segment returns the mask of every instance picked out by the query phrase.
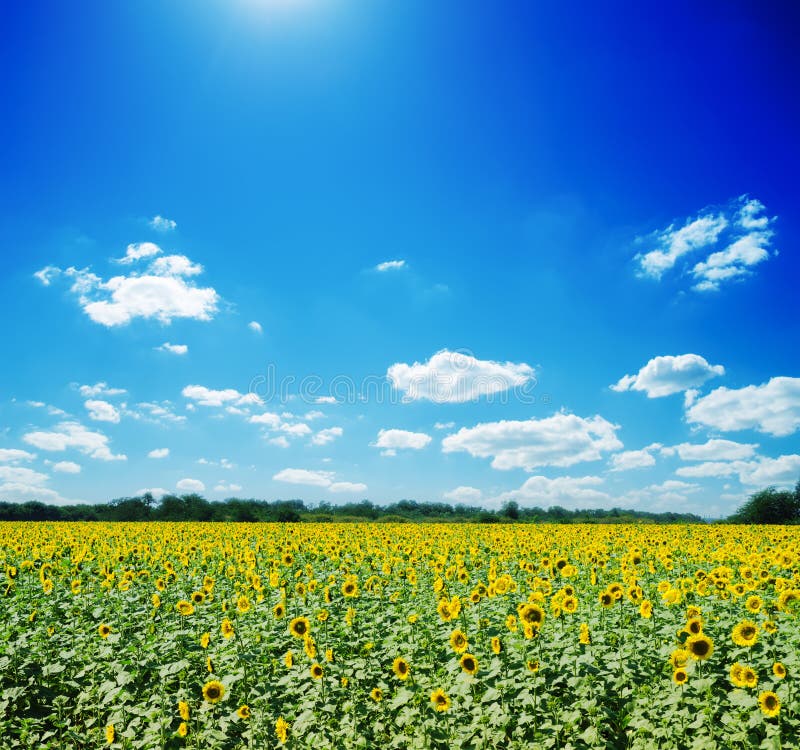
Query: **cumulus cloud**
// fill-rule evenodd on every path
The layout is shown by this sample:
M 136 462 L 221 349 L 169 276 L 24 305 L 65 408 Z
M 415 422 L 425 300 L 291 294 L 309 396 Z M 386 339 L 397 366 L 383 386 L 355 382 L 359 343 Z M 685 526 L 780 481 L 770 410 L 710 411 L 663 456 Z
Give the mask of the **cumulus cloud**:
M 460 486 L 443 493 L 443 498 L 459 503 L 478 503 L 482 498 L 482 491 L 477 488 L 469 486 Z
M 331 442 L 343 434 L 343 428 L 337 426 L 335 427 L 328 428 L 318 431 L 312 438 L 312 443 L 315 445 L 325 445 Z
M 102 433 L 89 430 L 79 422 L 61 422 L 52 431 L 33 431 L 23 435 L 23 441 L 39 449 L 49 451 L 63 451 L 73 448 L 92 458 L 105 461 L 120 460 L 126 460 L 127 456 L 123 454 L 115 455 L 110 452 L 108 437 Z
M 155 215 L 148 223 L 150 227 L 156 231 L 163 232 L 168 232 L 176 229 L 177 225 L 175 221 L 159 215 Z
M 380 263 L 375 266 L 375 270 L 379 272 L 383 272 L 402 269 L 406 266 L 406 261 L 401 259 L 399 260 L 395 260 L 385 261 Z
M 400 449 L 421 450 L 428 446 L 432 440 L 432 436 L 419 432 L 414 432 L 397 429 L 381 429 L 378 434 L 374 447 L 386 449 L 386 455 L 395 455 L 395 450 Z
M 149 458 L 154 459 L 161 459 L 165 458 L 169 456 L 170 452 L 169 448 L 158 448 L 152 450 L 147 454 Z
M 659 279 L 685 256 L 702 254 L 705 259 L 695 262 L 691 269 L 686 269 L 694 280 L 693 289 L 702 292 L 719 290 L 721 283 L 751 275 L 753 267 L 769 259 L 774 232 L 770 225 L 776 220 L 765 215 L 765 206 L 759 201 L 743 195 L 720 210 L 706 209 L 696 217 L 691 217 L 678 229 L 674 224 L 645 238 L 637 238 L 639 242 L 655 248 L 635 256 L 640 276 Z
M 29 461 L 34 459 L 36 455 L 27 451 L 19 449 L 8 449 L 0 448 L 0 462 L 5 463 L 16 463 L 20 461 Z
M 180 344 L 171 344 L 170 342 L 166 342 L 161 345 L 157 347 L 154 347 L 156 351 L 161 351 L 178 355 L 185 355 L 188 351 L 188 345 Z
M 131 270 L 125 275 L 114 276 L 106 281 L 87 269 L 70 268 L 63 270 L 49 267 L 39 272 L 39 277 L 46 285 L 59 274 L 73 280 L 71 291 L 76 295 L 82 309 L 95 322 L 108 327 L 124 325 L 137 318 L 154 319 L 167 325 L 175 319 L 186 318 L 206 321 L 211 319 L 218 309 L 219 297 L 215 289 L 199 287 L 187 278 L 202 273 L 202 266 L 191 262 L 186 256 L 172 255 L 155 258 L 144 271 Z M 150 258 L 160 253 L 160 248 L 152 243 L 140 243 L 128 246 L 126 255 L 117 262 L 129 266 L 145 258 Z
M 251 423 L 264 425 L 271 428 L 278 428 L 282 422 L 281 416 L 275 413 L 266 412 L 250 416 L 248 420 Z
M 411 365 L 404 363 L 395 363 L 388 368 L 387 376 L 393 387 L 403 393 L 404 401 L 427 400 L 437 403 L 459 403 L 476 400 L 481 397 L 503 392 L 533 383 L 534 369 L 525 363 L 499 362 L 487 360 L 480 360 L 469 354 L 447 350 L 440 350 L 425 363 L 415 362 Z
M 451 429 L 455 426 L 455 422 L 451 421 L 449 422 L 436 422 L 434 425 L 434 429 L 439 430 L 446 430 Z
M 571 509 L 606 506 L 612 503 L 611 495 L 596 488 L 603 484 L 603 478 L 596 476 L 573 477 L 569 476 L 554 478 L 542 476 L 532 476 L 527 479 L 519 489 L 506 492 L 488 500 L 488 506 L 498 507 L 509 501 L 514 501 L 524 507 L 550 507 L 556 505 Z
M 63 503 L 68 502 L 57 492 L 45 486 L 49 479 L 48 475 L 24 467 L 0 465 L 0 501 L 13 502 L 18 502 L 23 499 L 30 499 L 55 503 Z
M 800 428 L 800 378 L 786 377 L 775 377 L 760 386 L 752 385 L 738 389 L 719 387 L 707 395 L 696 400 L 686 411 L 686 421 L 727 432 L 751 429 L 777 437 L 789 436 Z
M 747 459 L 755 455 L 758 444 L 741 443 L 724 439 L 709 439 L 706 443 L 700 444 L 682 443 L 674 446 L 662 447 L 660 452 L 668 457 L 676 454 L 684 461 L 725 461 Z
M 119 423 L 120 419 L 120 413 L 111 403 L 101 400 L 87 400 L 84 405 L 88 412 L 89 418 L 94 421 L 99 421 L 115 423 Z
M 79 385 L 79 391 L 80 395 L 85 398 L 92 398 L 102 396 L 107 398 L 128 393 L 125 389 L 109 387 L 106 382 L 99 382 L 93 385 Z
M 290 444 L 288 440 L 285 436 L 282 435 L 268 439 L 268 443 L 276 446 L 282 448 L 288 448 Z
M 675 472 L 679 476 L 694 478 L 710 478 L 737 477 L 742 484 L 757 487 L 771 485 L 788 488 L 793 486 L 800 471 L 800 455 L 790 454 L 773 458 L 757 456 L 750 460 L 724 461 L 708 461 L 688 466 L 679 467 Z
M 183 478 L 176 483 L 176 487 L 179 491 L 190 492 L 201 492 L 205 490 L 205 484 L 200 480 L 189 478 Z
M 145 421 L 160 424 L 168 423 L 177 424 L 181 424 L 186 421 L 186 417 L 175 413 L 171 402 L 169 400 L 160 402 L 142 402 L 135 404 L 139 412 L 126 412 L 126 414 Z
M 292 484 L 296 484 L 324 488 L 331 492 L 338 493 L 353 492 L 363 492 L 368 489 L 366 484 L 341 481 L 335 481 L 335 472 L 328 471 L 287 468 L 278 472 L 273 476 L 274 480 Z
M 198 385 L 189 385 L 183 388 L 182 393 L 184 397 L 193 401 L 202 406 L 215 407 L 219 407 L 228 405 L 241 406 L 249 406 L 261 403 L 261 399 L 254 393 L 243 394 L 232 388 L 217 390 Z
M 684 354 L 676 356 L 668 355 L 655 357 L 642 367 L 636 375 L 624 375 L 611 389 L 618 392 L 632 390 L 645 392 L 649 398 L 661 397 L 688 390 L 705 383 L 708 379 L 725 374 L 723 365 L 712 365 L 702 356 L 695 354 Z
M 224 481 L 220 481 L 214 488 L 214 491 L 219 492 L 238 492 L 242 490 L 242 486 L 234 483 L 228 483 Z
M 155 498 L 160 498 L 166 495 L 171 494 L 167 489 L 158 487 L 152 487 L 150 488 L 142 488 L 138 489 L 135 493 L 136 496 L 141 496 L 149 493 Z
M 663 447 L 658 443 L 654 443 L 645 448 L 638 450 L 633 450 L 625 451 L 612 455 L 610 461 L 611 466 L 610 471 L 625 471 L 638 468 L 645 468 L 655 465 L 656 462 L 652 452 Z
M 319 404 L 330 404 L 332 405 L 337 403 L 337 399 L 332 396 L 322 396 L 314 398 L 314 403 Z
M 599 460 L 605 452 L 615 451 L 624 447 L 616 435 L 619 425 L 612 424 L 599 415 L 589 418 L 563 413 L 559 413 L 549 418 L 483 423 L 471 428 L 464 428 L 444 438 L 442 445 L 444 453 L 463 451 L 475 457 L 492 458 L 491 467 L 503 470 L 518 468 L 530 471 L 543 466 L 567 467 L 581 462 Z
M 67 461 L 61 461 L 56 463 L 52 467 L 54 471 L 63 473 L 76 474 L 81 472 L 81 466 L 75 462 Z
M 248 324 L 248 328 L 260 335 L 263 331 L 262 325 L 256 321 L 250 321 Z

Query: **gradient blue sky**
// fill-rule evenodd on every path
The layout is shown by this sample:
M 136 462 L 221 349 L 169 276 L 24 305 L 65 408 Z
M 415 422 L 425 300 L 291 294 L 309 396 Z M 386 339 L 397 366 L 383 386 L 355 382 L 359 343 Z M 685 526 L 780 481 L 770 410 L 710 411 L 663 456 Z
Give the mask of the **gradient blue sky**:
M 20 3 L 0 9 L 0 305 L 4 354 L 0 377 L 0 500 L 99 501 L 140 491 L 201 491 L 208 497 L 303 498 L 309 502 L 417 498 L 497 506 L 512 498 L 522 505 L 638 508 L 724 515 L 757 487 L 792 485 L 800 476 L 800 319 L 797 313 L 799 207 L 797 5 L 745 3 L 598 4 L 566 8 L 553 4 L 312 0 L 230 0 L 226 2 Z M 281 399 L 263 391 L 266 380 L 295 379 Z M 337 403 L 313 402 L 337 383 Z M 363 380 L 384 385 L 361 394 Z

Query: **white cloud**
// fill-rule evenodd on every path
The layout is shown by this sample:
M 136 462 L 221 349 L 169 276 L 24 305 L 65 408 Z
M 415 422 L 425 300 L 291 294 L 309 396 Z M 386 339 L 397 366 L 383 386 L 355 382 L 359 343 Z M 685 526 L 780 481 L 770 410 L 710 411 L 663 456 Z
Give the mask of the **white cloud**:
M 124 257 L 115 261 L 121 264 L 131 264 L 142 259 L 152 257 L 161 253 L 161 248 L 156 244 L 149 242 L 133 243 L 128 245 L 126 249 L 126 253 Z
M 491 466 L 496 469 L 509 469 L 520 468 L 531 471 L 540 466 L 570 466 L 580 462 L 599 460 L 604 452 L 616 451 L 624 447 L 616 435 L 618 427 L 598 415 L 590 418 L 584 418 L 564 413 L 559 413 L 549 418 L 483 423 L 471 428 L 463 428 L 443 439 L 442 446 L 445 453 L 464 451 L 475 457 L 492 458 Z
M 201 492 L 205 490 L 205 486 L 203 482 L 197 479 L 185 478 L 177 481 L 176 487 L 179 491 L 190 492 Z
M 736 476 L 742 484 L 760 487 L 771 485 L 782 487 L 792 487 L 800 475 L 800 455 L 792 454 L 771 458 L 758 456 L 748 461 L 709 461 L 693 465 L 681 467 L 676 470 L 676 474 L 680 476 L 698 478 L 716 478 Z
M 532 476 L 527 479 L 519 489 L 506 492 L 488 500 L 487 504 L 492 507 L 498 507 L 509 501 L 514 501 L 525 507 L 550 507 L 556 505 L 571 509 L 605 506 L 612 504 L 611 495 L 595 488 L 603 484 L 603 478 L 596 476 L 573 477 L 569 476 L 554 478 L 542 476 Z
M 652 452 L 662 447 L 659 443 L 655 443 L 642 449 L 625 451 L 612 455 L 610 460 L 611 466 L 610 471 L 625 471 L 638 468 L 645 468 L 655 465 L 656 462 Z
M 0 448 L 0 462 L 15 463 L 22 461 L 29 461 L 34 459 L 36 455 L 27 451 L 19 449 L 8 449 Z
M 68 502 L 55 491 L 45 486 L 49 479 L 48 475 L 27 468 L 12 466 L 0 466 L 0 501 L 17 502 L 24 498 L 62 504 Z
M 469 486 L 460 486 L 443 493 L 443 497 L 458 503 L 478 503 L 482 497 L 482 491 L 477 488 Z
M 653 358 L 634 375 L 626 375 L 610 388 L 618 392 L 633 390 L 646 392 L 648 398 L 656 398 L 688 390 L 703 384 L 706 380 L 726 373 L 722 365 L 710 365 L 702 356 L 694 354 L 684 354 L 679 356 L 666 355 Z
M 51 431 L 33 431 L 23 435 L 23 441 L 42 450 L 51 451 L 64 451 L 72 447 L 93 458 L 106 461 L 119 460 L 126 460 L 128 456 L 111 454 L 108 444 L 108 437 L 100 432 L 91 431 L 78 422 L 62 422 Z
M 136 496 L 141 496 L 145 494 L 149 493 L 155 498 L 160 498 L 166 495 L 172 494 L 166 489 L 158 487 L 154 487 L 150 488 L 142 488 L 138 489 L 135 493 Z
M 198 385 L 187 385 L 182 391 L 182 395 L 186 398 L 196 402 L 200 405 L 212 407 L 219 407 L 227 405 L 246 406 L 261 403 L 261 399 L 254 393 L 243 394 L 236 390 L 231 388 L 219 390 L 210 389 L 206 387 Z
M 63 473 L 76 474 L 81 472 L 81 466 L 75 462 L 67 461 L 61 461 L 56 463 L 52 467 L 54 471 Z
M 312 421 L 316 419 L 324 418 L 326 415 L 322 412 L 318 410 L 312 410 L 307 412 L 303 415 L 303 419 L 307 421 Z
M 703 292 L 717 290 L 722 282 L 750 275 L 752 268 L 770 257 L 770 248 L 774 233 L 770 226 L 775 220 L 764 215 L 765 207 L 760 201 L 742 195 L 717 213 L 707 209 L 697 217 L 688 219 L 681 228 L 676 229 L 674 224 L 648 238 L 638 238 L 638 242 L 647 242 L 656 245 L 655 249 L 636 255 L 640 275 L 657 279 L 675 266 L 679 259 L 690 254 L 703 252 L 705 259 L 695 263 L 690 272 L 695 281 L 693 289 Z
M 455 422 L 451 421 L 449 422 L 436 422 L 434 425 L 434 429 L 439 430 L 444 430 L 451 429 L 455 426 Z
M 158 424 L 166 423 L 181 424 L 186 421 L 186 417 L 182 415 L 178 415 L 174 413 L 171 402 L 167 400 L 159 403 L 153 402 L 141 402 L 136 405 L 142 412 L 126 412 L 126 414 L 135 418 Z M 190 403 L 187 408 L 192 407 Z
M 392 260 L 379 263 L 375 267 L 375 271 L 383 272 L 393 270 L 398 270 L 403 268 L 407 265 L 405 260 Z
M 61 273 L 61 269 L 55 266 L 49 265 L 32 274 L 45 286 L 50 286 L 54 278 L 58 277 Z
M 234 469 L 236 465 L 226 458 L 221 458 L 219 461 L 209 460 L 205 458 L 201 458 L 197 460 L 197 464 L 219 467 L 228 470 Z
M 87 400 L 84 405 L 88 412 L 89 418 L 94 421 L 101 421 L 115 423 L 119 423 L 120 419 L 120 413 L 111 403 L 101 400 Z
M 344 482 L 333 482 L 328 488 L 330 492 L 339 493 L 359 493 L 367 491 L 368 488 L 366 484 L 362 483 Z
M 238 492 L 242 490 L 242 486 L 234 483 L 228 483 L 224 481 L 220 481 L 214 488 L 214 491 L 219 492 Z
M 274 413 L 267 412 L 259 414 L 253 415 L 247 420 L 251 423 L 265 425 L 271 428 L 278 428 L 282 421 L 280 415 Z
M 322 487 L 328 488 L 332 483 L 335 473 L 328 471 L 297 469 L 288 468 L 278 472 L 273 476 L 273 480 L 294 484 Z
M 86 314 L 95 322 L 108 327 L 124 325 L 136 318 L 155 319 L 167 325 L 177 318 L 189 318 L 199 320 L 210 320 L 217 311 L 219 296 L 213 288 L 200 288 L 184 278 L 202 272 L 202 266 L 193 263 L 184 256 L 174 255 L 155 259 L 144 272 L 131 271 L 128 275 L 114 276 L 106 281 L 87 269 L 68 268 L 59 273 L 74 280 L 71 291 L 78 296 L 79 303 Z M 160 253 L 160 248 L 150 243 L 129 246 L 126 256 L 118 261 L 125 264 Z M 43 269 L 41 273 L 49 280 L 55 275 Z
M 378 434 L 377 440 L 374 444 L 374 447 L 386 449 L 392 453 L 386 452 L 382 455 L 395 455 L 396 449 L 403 449 L 420 450 L 425 448 L 432 440 L 432 436 L 419 432 L 414 432 L 397 429 L 381 429 Z
M 752 429 L 777 437 L 790 435 L 800 428 L 800 378 L 786 377 L 774 377 L 764 384 L 735 389 L 720 387 L 694 402 L 685 413 L 688 422 L 725 431 Z
M 690 219 L 681 227 L 676 229 L 674 223 L 653 237 L 658 249 L 637 255 L 641 274 L 658 280 L 665 272 L 673 267 L 679 258 L 698 249 L 706 247 L 715 243 L 723 230 L 728 226 L 728 221 L 723 214 L 707 214 Z
M 155 215 L 148 223 L 151 228 L 160 232 L 168 232 L 174 230 L 177 226 L 176 222 L 160 215 Z
M 308 435 L 312 433 L 311 427 L 304 423 L 293 423 L 295 424 L 282 423 L 278 428 L 278 430 L 290 436 L 296 437 Z
M 694 461 L 728 461 L 752 458 L 759 444 L 748 444 L 722 439 L 709 439 L 705 444 L 698 444 L 684 443 L 673 446 L 661 448 L 661 454 L 669 456 L 676 454 L 683 460 Z
M 93 398 L 98 396 L 111 397 L 127 393 L 126 389 L 114 388 L 110 388 L 106 382 L 99 382 L 94 385 L 83 385 L 79 386 L 79 392 L 82 397 L 87 398 Z
M 165 458 L 169 456 L 170 452 L 169 448 L 158 448 L 152 450 L 147 454 L 148 458 L 155 459 L 161 459 Z
M 315 445 L 325 445 L 331 442 L 343 434 L 343 428 L 337 426 L 321 430 L 312 437 L 312 443 Z
M 178 355 L 185 355 L 188 351 L 188 346 L 183 344 L 173 344 L 166 342 L 161 345 L 153 348 L 157 351 L 161 351 L 170 353 Z
M 714 462 L 704 462 L 692 465 L 679 467 L 675 473 L 679 476 L 697 478 L 707 478 L 712 477 L 716 478 L 737 475 L 743 467 L 744 462 L 712 461 Z
M 248 328 L 260 335 L 263 331 L 262 325 L 256 321 L 250 321 L 248 324 Z
M 332 396 L 321 396 L 314 399 L 314 403 L 319 404 L 336 404 L 337 402 L 336 398 Z
M 442 349 L 424 363 L 415 362 L 411 365 L 396 362 L 387 369 L 387 377 L 394 388 L 402 392 L 404 401 L 427 400 L 437 403 L 458 403 L 470 401 L 531 383 L 534 377 L 534 368 L 524 363 L 500 362 L 478 359 L 471 355 Z
M 288 448 L 290 444 L 287 438 L 281 435 L 277 437 L 271 438 L 267 442 L 278 447 L 284 448 Z

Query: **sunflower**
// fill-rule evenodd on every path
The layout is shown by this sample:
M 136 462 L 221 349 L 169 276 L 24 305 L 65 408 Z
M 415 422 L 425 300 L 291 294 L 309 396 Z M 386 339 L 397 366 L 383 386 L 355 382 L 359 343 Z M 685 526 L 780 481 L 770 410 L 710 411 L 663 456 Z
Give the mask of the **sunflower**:
M 162 592 L 166 589 L 167 585 L 164 579 L 162 578 L 157 578 L 155 582 L 155 585 L 158 590 Z
M 284 660 L 285 666 L 290 669 L 293 665 L 293 652 L 290 650 L 288 650 L 285 655 Z
M 278 602 L 273 609 L 273 614 L 276 619 L 282 619 L 285 615 L 285 606 L 283 602 Z
M 222 622 L 220 627 L 221 633 L 225 639 L 229 639 L 234 636 L 235 632 L 233 624 L 230 619 L 226 618 Z
M 688 619 L 687 623 L 684 630 L 691 635 L 696 635 L 701 633 L 703 628 L 703 620 L 699 617 L 693 617 Z
M 676 684 L 681 685 L 685 684 L 688 680 L 688 673 L 682 666 L 674 670 L 672 679 Z
M 744 666 L 738 662 L 736 662 L 731 666 L 729 674 L 731 683 L 736 687 L 745 687 L 746 685 L 744 678 Z
M 184 721 L 188 721 L 190 717 L 190 711 L 189 704 L 185 701 L 178 701 L 178 711 L 180 718 Z
M 525 604 L 520 608 L 519 615 L 521 621 L 535 627 L 540 627 L 543 623 L 545 615 L 543 608 L 536 604 Z
M 642 601 L 639 610 L 640 616 L 646 619 L 650 619 L 652 615 L 652 603 L 646 599 Z
M 247 612 L 251 609 L 251 603 L 247 596 L 242 595 L 238 598 L 237 603 L 237 611 L 243 614 Z
M 395 675 L 402 680 L 406 680 L 410 673 L 410 668 L 408 663 L 403 657 L 398 657 L 394 659 L 392 668 Z
M 313 679 L 321 679 L 324 673 L 322 666 L 316 662 L 312 664 L 309 671 Z
M 671 665 L 676 669 L 685 667 L 690 659 L 690 653 L 684 649 L 676 649 L 671 655 L 669 660 Z
M 177 732 L 178 736 L 182 738 L 187 736 L 189 731 L 188 723 L 184 722 L 181 722 L 178 727 Z
M 110 724 L 105 727 L 105 736 L 107 744 L 110 745 L 114 743 L 115 739 L 115 728 L 113 724 Z
M 576 612 L 578 608 L 578 601 L 576 597 L 572 596 L 568 596 L 563 599 L 562 605 L 562 610 L 568 614 L 572 614 Z
M 205 593 L 202 591 L 195 591 L 191 597 L 191 601 L 195 604 L 200 604 L 204 602 L 205 598 Z
M 351 578 L 351 579 L 346 580 L 342 587 L 342 593 L 344 597 L 351 598 L 355 598 L 358 594 L 358 584 L 356 580 Z
M 478 660 L 472 654 L 464 653 L 460 659 L 460 665 L 467 674 L 473 675 L 477 673 L 478 669 Z
M 205 632 L 207 633 L 202 634 L 199 641 L 202 648 L 207 650 L 210 640 L 210 632 Z
M 714 645 L 712 639 L 701 633 L 689 637 L 685 643 L 685 647 L 689 652 L 692 658 L 696 660 L 704 660 L 710 657 L 714 650 Z
M 161 605 L 161 599 L 159 595 L 160 594 L 154 593 L 151 597 L 151 603 L 154 609 L 158 609 Z
M 784 665 L 780 662 L 775 662 L 772 668 L 773 673 L 778 679 L 782 679 L 786 677 L 787 671 Z
M 732 638 L 734 644 L 745 647 L 751 647 L 758 641 L 758 628 L 757 624 L 749 620 L 745 620 L 733 627 Z
M 745 607 L 749 612 L 754 614 L 758 613 L 761 609 L 763 605 L 763 601 L 760 597 L 756 595 L 752 595 L 746 600 Z
M 383 699 L 383 694 L 380 688 L 375 687 L 370 691 L 370 696 L 375 703 L 380 703 Z
M 244 704 L 237 709 L 236 713 L 239 719 L 245 720 L 249 719 L 251 714 L 249 706 Z
M 502 650 L 502 643 L 499 637 L 494 636 L 491 640 L 491 649 L 494 654 L 500 654 Z
M 191 616 L 194 612 L 194 607 L 192 603 L 186 600 L 180 600 L 176 605 L 176 609 L 181 615 L 186 616 Z
M 758 680 L 757 672 L 751 667 L 747 666 L 742 668 L 741 675 L 743 686 L 750 688 L 756 687 Z
M 583 645 L 591 645 L 591 638 L 589 628 L 587 623 L 581 623 L 580 627 L 579 638 L 579 643 Z
M 615 600 L 613 595 L 607 590 L 603 590 L 598 596 L 598 600 L 600 604 L 603 608 L 608 608 L 614 605 Z
M 308 618 L 300 616 L 292 619 L 289 625 L 289 631 L 294 637 L 302 639 L 310 632 L 310 624 Z
M 780 711 L 780 701 L 777 695 L 771 691 L 764 691 L 759 695 L 758 700 L 759 706 L 763 714 L 769 717 L 774 717 L 778 715 Z
M 539 671 L 540 666 L 540 662 L 537 660 L 528 660 L 526 663 L 526 667 L 530 672 L 535 673 Z
M 461 630 L 457 629 L 452 632 L 449 639 L 452 649 L 457 653 L 464 653 L 468 647 L 468 643 L 467 636 Z
M 450 706 L 450 700 L 446 693 L 441 689 L 436 689 L 431 692 L 430 700 L 437 712 L 445 712 L 449 710 Z
M 311 636 L 306 636 L 303 641 L 304 645 L 304 650 L 308 658 L 312 659 L 316 658 L 317 654 L 317 649 L 316 644 L 314 640 Z
M 276 737 L 277 737 L 279 744 L 284 744 L 287 739 L 289 726 L 287 722 L 282 718 L 284 717 L 280 717 L 276 720 L 275 727 Z
M 219 702 L 223 697 L 225 693 L 225 688 L 222 683 L 216 680 L 213 680 L 206 682 L 202 689 L 203 696 L 206 701 L 213 704 Z
M 104 623 L 99 625 L 97 631 L 100 636 L 105 639 L 109 636 L 112 631 L 111 627 Z

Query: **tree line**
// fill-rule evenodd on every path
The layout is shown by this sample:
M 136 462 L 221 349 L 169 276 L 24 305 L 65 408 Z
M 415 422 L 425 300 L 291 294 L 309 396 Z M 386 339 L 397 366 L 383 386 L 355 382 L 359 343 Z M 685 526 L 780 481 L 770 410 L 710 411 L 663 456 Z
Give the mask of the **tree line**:
M 158 501 L 150 492 L 139 496 L 118 498 L 106 503 L 56 506 L 37 501 L 21 503 L 0 502 L 0 521 L 194 521 L 217 522 L 378 522 L 547 523 L 586 523 L 603 524 L 626 523 L 705 523 L 704 519 L 696 514 L 667 512 L 657 513 L 620 508 L 569 510 L 560 506 L 524 508 L 514 501 L 507 502 L 501 509 L 493 510 L 473 506 L 405 500 L 386 505 L 375 504 L 368 500 L 335 505 L 324 502 L 311 508 L 299 499 L 266 501 L 254 499 L 229 498 L 223 501 L 210 501 L 197 494 L 165 495 Z M 800 480 L 793 490 L 779 490 L 769 487 L 753 494 L 726 522 L 787 524 L 800 523 Z

